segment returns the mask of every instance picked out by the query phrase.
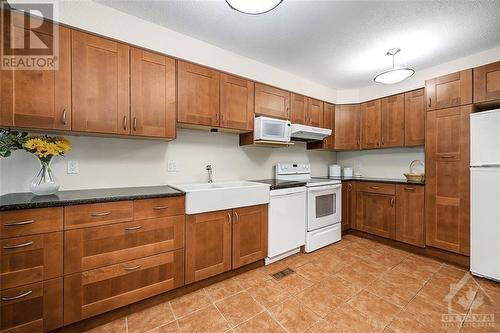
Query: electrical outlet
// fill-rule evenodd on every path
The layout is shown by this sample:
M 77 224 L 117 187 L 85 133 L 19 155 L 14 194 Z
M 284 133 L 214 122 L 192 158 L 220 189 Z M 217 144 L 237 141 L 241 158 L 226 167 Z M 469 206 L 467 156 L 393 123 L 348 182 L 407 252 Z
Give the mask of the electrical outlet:
M 78 174 L 79 172 L 79 165 L 77 160 L 69 160 L 67 163 L 67 174 Z
M 178 170 L 177 162 L 174 160 L 168 160 L 167 165 L 167 171 L 170 172 L 177 172 Z

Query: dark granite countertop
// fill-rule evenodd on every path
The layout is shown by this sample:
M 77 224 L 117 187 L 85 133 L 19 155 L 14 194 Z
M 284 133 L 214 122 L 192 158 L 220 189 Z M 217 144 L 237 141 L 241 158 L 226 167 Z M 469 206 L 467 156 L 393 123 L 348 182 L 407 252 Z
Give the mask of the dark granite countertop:
M 346 177 L 340 176 L 342 177 L 312 177 L 315 178 L 325 178 L 334 180 L 349 181 L 367 181 L 374 182 L 387 183 L 404 184 L 423 185 L 426 183 L 422 182 L 423 183 L 410 182 L 405 178 L 394 178 L 372 177 Z
M 273 179 L 265 179 L 263 180 L 253 180 L 251 181 L 258 182 L 268 184 L 270 185 L 270 190 L 282 189 L 289 188 L 304 186 L 306 185 L 306 182 L 302 181 L 288 181 Z
M 36 208 L 64 206 L 73 205 L 106 202 L 142 199 L 156 198 L 176 196 L 182 196 L 186 193 L 165 185 L 163 186 L 131 187 L 123 188 L 90 189 L 82 190 L 61 191 L 53 195 L 45 196 L 36 196 L 29 192 L 19 193 L 13 193 L 0 196 L 0 211 Z

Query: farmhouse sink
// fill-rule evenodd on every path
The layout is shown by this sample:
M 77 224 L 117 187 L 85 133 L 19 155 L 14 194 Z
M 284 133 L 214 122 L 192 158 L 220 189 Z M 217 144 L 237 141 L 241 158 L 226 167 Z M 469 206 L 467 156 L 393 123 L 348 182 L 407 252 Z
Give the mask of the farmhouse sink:
M 171 186 L 186 193 L 185 202 L 185 208 L 186 214 L 193 214 L 242 207 L 269 203 L 269 192 L 270 186 L 267 184 L 245 181 L 227 181 L 229 182 L 207 183 L 185 184 L 173 185 Z

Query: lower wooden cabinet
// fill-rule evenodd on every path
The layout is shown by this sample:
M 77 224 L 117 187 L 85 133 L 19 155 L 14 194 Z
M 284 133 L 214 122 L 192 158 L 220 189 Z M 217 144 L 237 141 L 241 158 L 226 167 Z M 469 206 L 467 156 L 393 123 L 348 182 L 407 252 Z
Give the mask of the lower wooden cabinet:
M 111 310 L 173 289 L 183 285 L 184 277 L 184 250 L 181 249 L 106 267 L 66 276 L 64 278 L 64 325 L 69 324 Z
M 234 269 L 262 259 L 267 256 L 268 240 L 268 231 L 267 227 L 268 205 L 259 205 L 248 207 L 238 208 L 233 210 L 233 225 L 232 268 Z
M 204 279 L 208 277 L 216 275 L 231 269 L 231 248 L 232 210 L 224 210 L 222 211 L 204 213 L 186 216 L 186 283 L 190 283 Z
M 395 189 L 393 184 L 361 183 L 357 187 L 356 210 L 356 228 L 368 233 L 391 239 L 395 239 L 395 226 L 396 220 L 395 201 Z
M 348 230 L 355 227 L 356 207 L 356 199 L 355 182 L 342 182 L 342 231 Z
M 424 186 L 403 184 L 396 187 L 396 240 L 406 243 L 421 247 L 425 247 L 424 204 Z
M 63 322 L 63 286 L 62 277 L 4 290 L 0 291 L 0 331 L 4 333 L 25 332 L 46 332 L 62 326 Z

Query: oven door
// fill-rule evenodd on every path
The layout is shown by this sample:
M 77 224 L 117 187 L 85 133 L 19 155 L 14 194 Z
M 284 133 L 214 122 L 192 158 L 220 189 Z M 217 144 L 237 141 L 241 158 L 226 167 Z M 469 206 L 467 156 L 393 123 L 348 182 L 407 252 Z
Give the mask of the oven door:
M 313 187 L 307 188 L 308 196 L 308 223 L 307 230 L 311 231 L 341 222 L 341 184 L 334 185 L 330 185 Z

